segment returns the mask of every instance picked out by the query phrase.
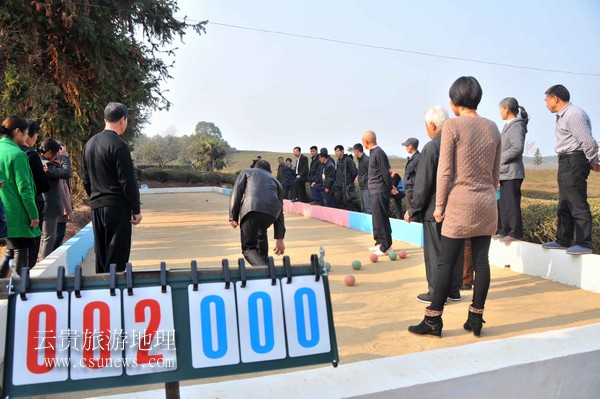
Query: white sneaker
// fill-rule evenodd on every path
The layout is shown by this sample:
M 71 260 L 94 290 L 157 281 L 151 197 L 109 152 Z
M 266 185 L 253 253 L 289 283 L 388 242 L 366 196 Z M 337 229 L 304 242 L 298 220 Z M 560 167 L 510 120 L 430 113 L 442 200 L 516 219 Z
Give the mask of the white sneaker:
M 380 249 L 379 245 L 377 245 L 375 246 L 369 247 L 369 251 L 374 252 L 379 251 Z
M 385 256 L 389 254 L 386 252 L 382 252 L 382 251 L 378 249 L 379 250 L 372 252 L 378 256 Z

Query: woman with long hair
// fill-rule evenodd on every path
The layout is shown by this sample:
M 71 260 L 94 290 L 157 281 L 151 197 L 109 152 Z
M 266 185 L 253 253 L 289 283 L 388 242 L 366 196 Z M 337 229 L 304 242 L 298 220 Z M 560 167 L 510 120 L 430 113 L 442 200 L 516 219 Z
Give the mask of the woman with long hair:
M 456 261 L 463 250 L 465 238 L 470 238 L 476 278 L 474 282 L 473 300 L 469 308 L 467 320 L 463 327 L 478 337 L 482 329 L 484 307 L 490 284 L 490 271 L 488 255 L 491 238 L 497 228 L 496 189 L 498 185 L 500 160 L 501 140 L 500 133 L 495 123 L 478 115 L 477 109 L 482 97 L 482 88 L 474 77 L 461 77 L 454 82 L 449 90 L 450 104 L 453 112 L 457 117 L 446 121 L 443 126 L 437 177 L 436 203 L 434 217 L 439 224 L 443 222 L 441 245 L 438 263 L 438 270 L 431 304 L 426 308 L 424 320 L 419 324 L 408 328 L 409 332 L 416 334 L 440 336 L 443 328 L 442 315 L 446 300 L 450 294 L 454 269 L 464 267 Z

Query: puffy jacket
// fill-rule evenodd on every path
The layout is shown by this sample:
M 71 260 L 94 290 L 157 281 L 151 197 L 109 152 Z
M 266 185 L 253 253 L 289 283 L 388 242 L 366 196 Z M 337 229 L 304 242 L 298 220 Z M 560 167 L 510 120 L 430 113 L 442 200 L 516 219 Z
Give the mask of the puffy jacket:
M 353 160 L 350 156 L 344 154 L 337 164 L 336 171 L 335 186 L 340 187 L 349 186 L 354 184 L 354 181 L 357 175 L 357 170 Z

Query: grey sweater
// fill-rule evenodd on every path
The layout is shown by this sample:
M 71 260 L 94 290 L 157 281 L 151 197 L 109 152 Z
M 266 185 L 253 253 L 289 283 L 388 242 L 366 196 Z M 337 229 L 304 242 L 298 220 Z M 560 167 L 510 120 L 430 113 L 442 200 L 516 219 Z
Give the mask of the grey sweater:
M 524 149 L 525 137 L 527 130 L 527 121 L 520 118 L 516 118 L 506 124 L 502 130 L 501 158 L 500 163 L 500 180 L 525 179 L 525 171 L 522 154 Z

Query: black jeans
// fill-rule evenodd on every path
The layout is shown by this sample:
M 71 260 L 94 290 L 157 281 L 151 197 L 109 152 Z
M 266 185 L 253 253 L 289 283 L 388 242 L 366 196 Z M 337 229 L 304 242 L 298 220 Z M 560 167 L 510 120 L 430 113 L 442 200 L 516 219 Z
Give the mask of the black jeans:
M 442 235 L 440 252 L 437 273 L 432 303 L 428 308 L 432 310 L 443 311 L 446 299 L 450 294 L 453 278 L 456 272 L 455 269 L 459 267 L 461 275 L 463 265 L 456 262 L 460 255 L 464 250 L 464 238 L 456 239 L 446 237 Z M 488 254 L 491 238 L 490 236 L 471 237 L 472 251 L 472 255 L 476 277 L 474 283 L 472 306 L 477 309 L 482 309 L 484 308 L 490 283 L 490 270 Z
M 522 220 L 521 211 L 521 186 L 524 179 L 513 179 L 511 180 L 504 180 L 500 181 L 500 195 L 499 206 L 501 226 L 502 226 L 498 233 L 503 236 L 510 236 L 514 238 L 521 239 L 523 238 Z
M 240 224 L 241 240 L 242 253 L 244 257 L 252 266 L 267 265 L 268 249 L 268 243 L 267 230 L 277 219 L 270 215 L 258 212 L 250 212 L 245 215 Z
M 0 278 L 4 278 L 7 276 L 9 269 L 9 263 L 11 259 L 14 261 L 19 276 L 23 267 L 30 269 L 35 265 L 37 258 L 37 248 L 35 247 L 36 241 L 39 242 L 39 237 L 34 238 L 24 237 L 20 237 L 18 238 L 6 238 L 7 244 L 7 249 L 2 260 L 0 262 Z
M 434 221 L 423 221 L 424 243 L 423 249 L 426 274 L 426 278 L 428 283 L 428 293 L 433 296 L 437 274 L 441 245 L 441 232 L 442 224 Z M 464 251 L 459 254 L 456 262 L 457 264 L 453 272 L 453 276 L 450 291 L 450 296 L 454 298 L 460 297 L 460 288 L 462 284 L 463 277 Z
M 308 202 L 308 199 L 306 191 L 306 184 L 303 180 L 299 179 L 294 180 L 293 195 L 293 199 L 295 199 L 301 202 Z
M 592 217 L 587 197 L 587 179 L 591 169 L 588 161 L 585 155 L 581 152 L 572 154 L 559 154 L 559 164 L 557 176 L 559 192 L 559 200 L 557 208 L 558 221 L 556 241 L 561 245 L 565 247 L 570 247 L 575 239 L 575 244 L 588 248 L 592 247 Z
M 131 212 L 128 208 L 122 207 L 102 207 L 93 210 L 93 217 L 94 247 L 96 259 L 96 273 L 109 273 L 109 264 L 116 263 L 116 271 L 119 272 L 125 271 L 126 264 L 129 260 L 131 245 L 132 224 L 131 223 Z
M 384 191 L 386 192 L 371 193 L 372 224 L 373 228 L 373 235 L 375 240 L 380 246 L 380 250 L 383 252 L 387 251 L 392 245 L 391 228 L 389 217 L 390 192 Z

